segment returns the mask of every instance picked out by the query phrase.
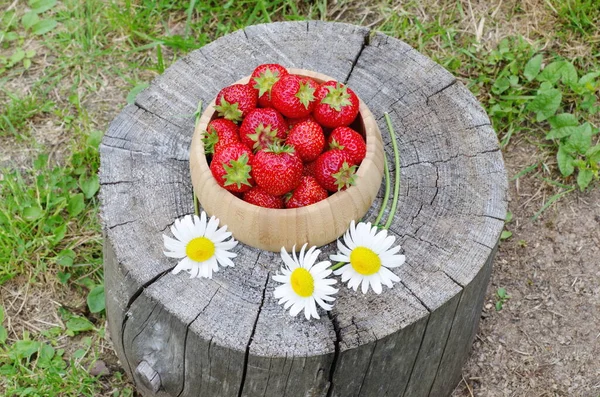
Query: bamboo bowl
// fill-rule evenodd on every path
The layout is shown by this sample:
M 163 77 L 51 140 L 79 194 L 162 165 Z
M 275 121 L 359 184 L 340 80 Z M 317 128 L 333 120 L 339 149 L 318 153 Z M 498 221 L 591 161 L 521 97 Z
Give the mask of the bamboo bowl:
M 333 194 L 326 199 L 309 206 L 291 209 L 269 209 L 249 204 L 218 185 L 211 173 L 202 140 L 202 133 L 212 119 L 217 118 L 214 101 L 207 106 L 195 128 L 190 150 L 190 170 L 194 191 L 203 209 L 210 216 L 215 215 L 220 221 L 220 225 L 227 225 L 235 239 L 253 247 L 278 253 L 283 247 L 290 252 L 295 244 L 297 251 L 305 242 L 312 246 L 323 246 L 337 239 L 347 230 L 352 220 L 358 220 L 363 217 L 372 204 L 380 187 L 384 170 L 384 158 L 382 137 L 373 115 L 361 99 L 357 118 L 351 126 L 366 137 L 367 150 L 366 155 L 357 171 L 356 183 L 347 189 Z M 334 79 L 322 74 L 306 70 L 288 68 L 289 73 L 310 77 L 320 83 Z M 240 84 L 249 83 L 249 76 L 236 82 Z

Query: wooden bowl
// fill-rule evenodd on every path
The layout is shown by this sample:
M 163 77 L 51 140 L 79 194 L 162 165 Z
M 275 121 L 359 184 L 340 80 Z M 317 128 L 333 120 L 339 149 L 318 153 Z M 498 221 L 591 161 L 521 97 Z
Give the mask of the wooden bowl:
M 380 187 L 384 170 L 383 142 L 376 122 L 372 114 L 364 103 L 360 101 L 359 115 L 351 127 L 362 133 L 366 139 L 367 149 L 366 156 L 357 170 L 356 184 L 347 189 L 336 193 L 324 200 L 309 206 L 291 209 L 269 209 L 247 203 L 218 185 L 211 173 L 201 138 L 209 122 L 217 116 L 214 101 L 207 106 L 195 128 L 190 151 L 190 163 L 191 177 L 194 191 L 202 207 L 209 216 L 215 215 L 220 221 L 220 225 L 226 225 L 236 239 L 246 244 L 260 249 L 277 252 L 283 247 L 290 252 L 295 244 L 297 251 L 304 243 L 317 246 L 326 245 L 342 235 L 348 228 L 352 220 L 360 220 L 372 204 Z M 310 77 L 320 83 L 334 79 L 322 74 L 306 70 L 289 68 L 289 73 Z M 249 83 L 249 76 L 235 83 L 244 84 Z

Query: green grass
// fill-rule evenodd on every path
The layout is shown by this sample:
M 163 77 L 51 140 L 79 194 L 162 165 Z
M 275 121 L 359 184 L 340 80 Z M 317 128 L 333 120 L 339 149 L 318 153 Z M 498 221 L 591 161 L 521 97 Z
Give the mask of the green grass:
M 101 237 L 98 215 L 98 143 L 109 119 L 124 105 L 129 90 L 141 83 L 147 83 L 183 55 L 223 35 L 251 24 L 275 21 L 318 19 L 367 24 L 386 34 L 403 39 L 456 74 L 482 102 L 488 112 L 506 153 L 524 140 L 539 147 L 539 156 L 520 175 L 545 171 L 539 182 L 554 190 L 548 201 L 540 203 L 537 215 L 566 194 L 572 194 L 578 187 L 590 189 L 598 186 L 598 125 L 600 121 L 598 105 L 599 76 L 589 74 L 599 70 L 599 11 L 595 0 L 548 0 L 544 18 L 559 40 L 544 46 L 549 37 L 532 35 L 523 39 L 517 31 L 507 33 L 496 43 L 476 35 L 469 10 L 461 2 L 445 1 L 374 2 L 265 0 L 257 1 L 133 0 L 36 0 L 49 6 L 34 13 L 43 24 L 35 26 L 22 23 L 31 2 L 22 1 L 0 17 L 0 138 L 17 147 L 37 154 L 28 163 L 0 170 L 0 285 L 30 285 L 55 294 L 76 296 L 86 303 L 78 317 L 72 311 L 58 310 L 63 324 L 37 332 L 15 334 L 0 326 L 0 395 L 116 396 L 133 394 L 121 371 L 102 378 L 91 376 L 88 370 L 101 355 L 99 348 L 104 332 Z M 39 139 L 45 128 L 60 129 L 69 149 L 60 156 L 52 156 Z M 498 23 L 520 16 L 524 11 L 519 4 L 498 19 Z M 57 27 L 40 34 L 45 23 L 48 27 L 58 21 Z M 577 47 L 587 51 L 572 52 Z

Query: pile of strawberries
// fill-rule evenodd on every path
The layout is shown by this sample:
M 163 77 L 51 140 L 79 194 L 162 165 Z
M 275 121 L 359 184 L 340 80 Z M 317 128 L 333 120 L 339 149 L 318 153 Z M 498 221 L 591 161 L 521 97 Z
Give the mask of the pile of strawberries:
M 295 208 L 310 205 L 327 198 L 329 194 L 345 189 L 354 183 L 356 170 L 366 155 L 366 144 L 362 135 L 348 126 L 354 121 L 359 111 L 359 100 L 351 89 L 336 81 L 328 81 L 321 84 L 310 78 L 291 74 L 280 64 L 262 64 L 255 69 L 248 84 L 236 84 L 223 88 L 217 96 L 215 108 L 219 117 L 209 123 L 203 137 L 205 153 L 212 155 L 210 169 L 218 184 L 249 203 L 268 208 Z

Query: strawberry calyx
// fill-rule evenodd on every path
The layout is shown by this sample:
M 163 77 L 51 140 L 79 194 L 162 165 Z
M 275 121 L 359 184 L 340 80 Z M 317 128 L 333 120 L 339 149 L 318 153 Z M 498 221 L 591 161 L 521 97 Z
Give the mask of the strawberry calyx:
M 279 140 L 277 137 L 278 129 L 272 129 L 272 127 L 269 123 L 266 127 L 263 123 L 260 123 L 258 127 L 256 127 L 254 134 L 248 135 L 248 138 L 254 142 L 253 149 L 255 150 L 259 150 L 262 148 L 267 147 L 271 144 L 275 143 Z
M 275 142 L 268 145 L 264 151 L 276 154 L 289 153 L 295 153 L 295 150 L 293 146 L 285 144 L 283 144 L 279 141 L 275 141 Z
M 218 134 L 215 128 L 211 126 L 209 132 L 208 130 L 203 132 L 202 135 L 202 141 L 204 145 L 204 149 L 205 153 L 209 154 L 213 154 L 214 152 L 214 146 L 218 143 L 219 139 Z
M 346 147 L 335 140 L 337 139 L 332 139 L 332 141 L 329 146 L 330 146 L 330 149 L 337 149 L 342 150 Z
M 310 103 L 315 100 L 315 88 L 311 86 L 308 82 L 302 80 L 299 84 L 299 88 L 297 93 L 295 95 L 299 100 L 302 105 L 308 110 Z
M 339 190 L 337 191 L 342 190 L 346 188 L 355 184 L 356 180 L 356 173 L 357 165 L 350 165 L 345 160 L 342 166 L 337 173 L 332 174 L 332 176 L 335 180 L 335 184 Z
M 326 86 L 329 92 L 325 95 L 321 101 L 322 104 L 326 104 L 338 112 L 342 110 L 342 107 L 353 105 L 350 99 L 351 96 L 346 87 L 338 82 L 335 87 L 333 86 Z
M 228 164 L 223 164 L 223 167 L 226 173 L 223 177 L 224 181 L 224 186 L 234 185 L 235 184 L 238 189 L 244 185 L 253 186 L 250 182 L 251 177 L 250 172 L 252 168 L 248 163 L 249 159 L 247 154 L 243 153 L 237 160 L 230 160 Z
M 239 109 L 239 105 L 237 102 L 233 103 L 229 103 L 225 98 L 221 98 L 220 105 L 216 105 L 214 108 L 218 112 L 219 116 L 232 121 L 236 122 L 241 121 L 243 112 Z
M 266 68 L 260 75 L 254 78 L 255 83 L 253 87 L 259 91 L 258 97 L 262 96 L 268 92 L 270 100 L 271 87 L 279 80 L 280 74 L 278 70 L 271 70 L 270 68 Z

